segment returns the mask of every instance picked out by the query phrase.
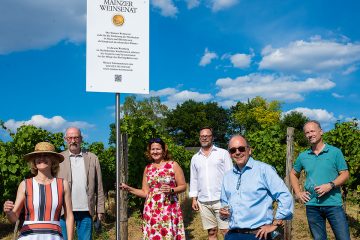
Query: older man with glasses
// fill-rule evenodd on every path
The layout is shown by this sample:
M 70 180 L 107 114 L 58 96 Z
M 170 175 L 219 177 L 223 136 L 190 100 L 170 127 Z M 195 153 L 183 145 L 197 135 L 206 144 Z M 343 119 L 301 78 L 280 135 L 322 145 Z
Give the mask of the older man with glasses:
M 85 240 L 92 240 L 92 228 L 93 224 L 92 217 L 96 216 L 99 221 L 103 220 L 105 209 L 105 200 L 103 190 L 101 170 L 98 158 L 96 155 L 81 148 L 82 140 L 81 130 L 75 127 L 71 127 L 66 130 L 64 138 L 67 144 L 68 149 L 60 154 L 64 155 L 64 160 L 60 165 L 60 170 L 58 174 L 58 177 L 66 179 L 69 183 L 70 187 L 74 218 L 76 225 L 78 239 Z M 66 227 L 64 220 L 64 216 L 62 216 L 60 222 L 64 239 L 67 240 Z
M 223 218 L 229 219 L 229 231 L 225 236 L 225 240 L 242 240 L 273 239 L 273 233 L 278 227 L 283 225 L 285 220 L 292 219 L 294 205 L 292 196 L 282 179 L 278 175 L 273 167 L 265 163 L 255 160 L 251 156 L 251 149 L 246 138 L 240 135 L 235 135 L 230 139 L 228 149 L 232 159 L 235 163 L 233 169 L 225 174 L 222 185 L 221 196 L 221 206 L 220 213 Z M 273 202 L 277 201 L 277 210 L 273 215 Z
M 204 229 L 208 231 L 208 239 L 217 239 L 218 227 L 225 236 L 228 228 L 228 222 L 221 219 L 219 214 L 220 206 L 220 201 L 221 185 L 224 173 L 232 168 L 233 164 L 228 152 L 225 149 L 219 148 L 213 145 L 213 130 L 209 127 L 205 127 L 200 130 L 199 140 L 201 147 L 199 151 L 192 157 L 190 169 L 190 188 L 189 195 L 192 199 L 192 208 L 196 211 L 200 211 L 203 227 Z

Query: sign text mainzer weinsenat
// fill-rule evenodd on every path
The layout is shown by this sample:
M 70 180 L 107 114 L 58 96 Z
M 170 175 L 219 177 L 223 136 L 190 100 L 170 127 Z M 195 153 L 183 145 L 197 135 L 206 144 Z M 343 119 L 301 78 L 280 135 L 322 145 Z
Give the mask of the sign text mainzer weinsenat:
M 132 13 L 136 13 L 137 8 L 133 7 L 133 2 L 131 1 L 110 0 L 104 0 L 104 4 L 102 5 L 100 5 L 101 10 L 108 11 L 125 12 Z

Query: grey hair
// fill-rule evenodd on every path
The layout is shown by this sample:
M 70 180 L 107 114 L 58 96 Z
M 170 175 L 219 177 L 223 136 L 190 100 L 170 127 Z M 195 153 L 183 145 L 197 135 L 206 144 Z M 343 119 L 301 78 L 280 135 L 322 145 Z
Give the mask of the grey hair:
M 311 120 L 307 121 L 304 125 L 303 130 L 307 124 L 312 123 L 316 124 L 319 128 L 320 129 L 322 129 L 320 122 L 316 120 Z

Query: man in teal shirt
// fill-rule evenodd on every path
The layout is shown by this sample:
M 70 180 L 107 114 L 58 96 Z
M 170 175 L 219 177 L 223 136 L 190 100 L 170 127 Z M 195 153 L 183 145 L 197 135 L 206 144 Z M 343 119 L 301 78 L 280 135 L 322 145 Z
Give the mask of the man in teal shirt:
M 349 177 L 348 168 L 342 153 L 340 149 L 324 143 L 322 137 L 323 132 L 319 122 L 312 120 L 304 124 L 304 133 L 310 144 L 311 148 L 301 153 L 298 157 L 290 174 L 290 181 L 297 199 L 306 205 L 306 211 L 309 227 L 312 235 L 315 240 L 327 240 L 326 225 L 326 219 L 328 220 L 337 240 L 350 240 L 349 229 L 345 213 L 342 207 L 342 199 L 340 186 L 344 184 Z M 301 190 L 299 184 L 299 178 L 302 170 L 306 172 L 305 191 Z

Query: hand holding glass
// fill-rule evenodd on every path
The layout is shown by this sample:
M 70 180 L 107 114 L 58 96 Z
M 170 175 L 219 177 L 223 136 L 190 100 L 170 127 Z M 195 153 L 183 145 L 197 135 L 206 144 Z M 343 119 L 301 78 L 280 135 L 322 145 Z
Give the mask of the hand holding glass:
M 160 190 L 165 193 L 169 193 L 171 188 L 170 187 L 169 185 L 171 181 L 171 178 L 168 176 L 164 176 L 166 177 L 161 177 L 159 180 L 161 184 Z
M 229 220 L 229 219 L 231 215 L 231 209 L 230 205 L 223 205 L 220 210 L 220 215 L 221 219 L 225 221 Z
M 320 194 L 317 193 L 315 188 L 317 187 L 316 183 L 311 179 L 313 178 L 309 178 L 308 181 L 308 189 L 310 193 L 310 198 L 318 198 L 318 195 Z

